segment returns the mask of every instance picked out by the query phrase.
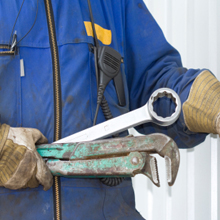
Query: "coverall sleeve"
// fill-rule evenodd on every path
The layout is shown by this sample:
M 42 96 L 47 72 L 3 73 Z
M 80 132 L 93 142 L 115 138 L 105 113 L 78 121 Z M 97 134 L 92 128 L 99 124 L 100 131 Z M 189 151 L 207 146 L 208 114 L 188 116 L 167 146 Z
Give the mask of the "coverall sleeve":
M 142 106 L 147 102 L 150 96 L 156 89 L 164 87 L 171 88 L 179 94 L 182 104 L 185 102 L 189 94 L 193 81 L 204 69 L 187 69 L 182 66 L 181 57 L 177 50 L 170 45 L 166 40 L 160 28 L 144 4 L 142 0 L 127 0 L 126 4 L 125 25 L 126 38 L 125 67 L 129 92 L 130 110 L 133 110 Z M 183 113 L 181 113 L 180 118 L 172 125 L 167 127 L 163 127 L 150 123 L 139 126 L 136 128 L 140 133 L 147 134 L 158 132 L 163 133 L 173 138 L 176 142 L 179 148 L 190 148 L 204 141 L 207 134 L 205 133 L 194 133 L 188 130 L 184 120 Z M 155 104 L 155 109 L 158 114 L 162 116 L 169 116 L 175 107 L 171 100 L 164 98 L 160 98 Z

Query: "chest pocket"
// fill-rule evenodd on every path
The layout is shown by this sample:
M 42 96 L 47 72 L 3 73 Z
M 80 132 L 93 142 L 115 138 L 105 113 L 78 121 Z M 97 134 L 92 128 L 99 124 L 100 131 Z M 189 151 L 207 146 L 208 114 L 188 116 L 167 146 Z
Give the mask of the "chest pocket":
M 11 52 L 6 51 L 2 48 L 0 51 L 0 122 L 2 123 L 6 123 L 12 126 L 20 126 L 21 124 L 21 120 L 20 116 L 21 114 L 20 110 L 21 102 L 21 91 L 20 70 L 20 58 L 19 54 L 15 55 Z
M 25 58 L 26 57 L 22 56 L 21 47 L 24 47 L 28 49 L 32 47 L 41 47 L 43 48 L 48 47 L 49 43 L 46 36 L 44 37 L 41 33 L 47 28 L 44 24 L 42 16 L 42 12 L 44 9 L 44 5 L 40 4 L 41 0 L 39 0 L 38 14 L 38 18 L 32 30 L 28 33 L 34 22 L 36 14 L 37 6 L 37 2 L 29 1 L 24 3 L 20 15 L 19 13 L 20 8 L 22 4 L 22 0 L 19 0 L 14 3 L 11 2 L 9 8 L 7 2 L 2 2 L 0 9 L 0 19 L 1 23 L 0 28 L 0 116 L 1 114 L 0 123 L 6 123 L 12 126 L 21 126 L 22 124 L 21 104 L 22 90 L 21 83 L 22 85 L 22 78 L 20 74 L 20 59 L 22 59 L 26 62 Z M 11 52 L 8 46 L 9 41 L 12 42 L 12 38 L 11 34 L 17 31 L 17 40 L 20 41 L 17 46 L 17 53 Z M 25 37 L 22 41 L 19 40 Z M 19 14 L 18 20 L 16 18 Z

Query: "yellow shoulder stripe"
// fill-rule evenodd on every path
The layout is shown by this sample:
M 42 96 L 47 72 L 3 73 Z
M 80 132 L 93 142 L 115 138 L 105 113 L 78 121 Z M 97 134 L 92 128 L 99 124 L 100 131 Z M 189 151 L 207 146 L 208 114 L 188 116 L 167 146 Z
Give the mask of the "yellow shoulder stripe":
M 105 29 L 100 26 L 101 25 L 95 24 L 95 28 L 97 36 L 97 37 L 102 43 L 106 45 L 110 45 L 112 41 L 112 34 L 111 30 Z M 95 37 L 93 35 L 92 26 L 91 22 L 85 21 L 84 22 L 84 23 L 88 37 L 89 36 Z

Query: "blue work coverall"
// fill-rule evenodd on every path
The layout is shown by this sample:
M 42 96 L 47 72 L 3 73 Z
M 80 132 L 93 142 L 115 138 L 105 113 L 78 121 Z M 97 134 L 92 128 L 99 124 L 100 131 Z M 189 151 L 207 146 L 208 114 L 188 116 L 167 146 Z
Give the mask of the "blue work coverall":
M 97 95 L 94 56 L 92 49 L 94 41 L 91 31 L 90 15 L 87 0 L 31 0 L 25 1 L 16 22 L 22 0 L 0 1 L 0 123 L 5 123 L 13 127 L 27 127 L 39 129 L 48 139 L 50 143 L 54 141 L 57 131 L 61 138 L 92 126 L 96 107 Z M 188 69 L 182 67 L 180 55 L 165 39 L 163 33 L 146 7 L 142 0 L 91 0 L 94 20 L 100 45 L 107 45 L 118 51 L 124 59 L 121 65 L 121 72 L 123 77 L 126 97 L 126 106 L 122 107 L 118 105 L 117 95 L 112 80 L 105 90 L 105 96 L 114 117 L 143 106 L 155 90 L 162 87 L 168 87 L 176 91 L 180 97 L 183 104 L 187 98 L 193 81 L 202 70 Z M 143 219 L 135 209 L 134 196 L 130 178 L 126 179 L 122 184 L 116 187 L 109 187 L 104 185 L 97 179 L 72 179 L 61 177 L 61 209 L 62 219 L 93 219 L 97 220 L 108 219 L 132 220 L 137 219 Z M 40 186 L 33 189 L 10 190 L 2 187 L 0 189 L 0 219 L 54 219 L 53 188 L 45 192 Z M 174 125 L 164 128 L 149 123 L 138 127 L 138 131 L 145 134 L 160 132 L 167 134 L 174 139 L 180 148 L 193 147 L 205 139 L 206 134 L 196 134 L 187 130 L 182 113 L 179 119 Z M 10 37 L 14 24 L 18 42 L 31 29 L 27 36 L 20 41 L 16 47 L 16 54 L 7 53 Z M 169 114 L 173 107 L 168 100 L 160 100 L 156 106 L 157 111 L 164 115 Z M 98 116 L 97 123 L 105 121 L 104 115 L 100 109 Z M 20 71 L 20 62 L 24 63 L 24 71 Z M 35 24 L 34 22 L 37 11 L 37 16 Z

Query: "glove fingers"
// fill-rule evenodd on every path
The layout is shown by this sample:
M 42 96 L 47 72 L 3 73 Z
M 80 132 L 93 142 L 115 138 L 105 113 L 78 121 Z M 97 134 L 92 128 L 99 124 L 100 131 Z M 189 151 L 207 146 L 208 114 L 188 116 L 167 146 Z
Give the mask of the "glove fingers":
M 40 184 L 44 186 L 44 190 L 46 191 L 52 186 L 53 182 L 53 177 L 49 169 L 39 154 L 36 151 L 37 165 L 37 170 L 36 177 Z
M 36 166 L 32 176 L 31 179 L 27 182 L 23 188 L 28 188 L 26 187 L 33 188 L 38 187 L 39 186 L 39 182 L 36 177 L 37 170 L 37 166 Z
M 40 144 L 47 143 L 47 139 L 38 129 L 26 128 L 13 128 L 11 127 L 8 134 L 8 139 L 10 139 L 15 143 L 19 145 L 22 145 L 26 147 L 31 150 L 35 150 L 35 143 Z
M 37 159 L 37 165 L 36 178 L 39 182 L 40 184 L 44 186 L 44 190 L 46 191 L 47 190 L 52 186 L 53 182 L 53 177 L 50 171 L 43 160 L 41 156 L 35 150 L 34 152 Z M 47 138 L 37 129 L 32 129 L 32 133 L 33 139 L 36 144 L 43 144 L 48 142 Z
M 14 172 L 18 169 L 20 162 L 23 158 L 26 152 L 26 148 L 23 146 L 21 146 L 21 147 L 15 144 L 10 140 L 7 140 L 5 144 L 7 146 L 3 147 L 3 148 L 0 155 L 0 183 L 3 185 L 13 176 Z
M 33 139 L 34 143 L 39 144 L 43 144 L 48 142 L 47 138 L 37 129 L 31 129 Z
M 4 187 L 11 189 L 18 189 L 23 188 L 30 179 L 33 174 L 34 170 L 35 170 L 37 161 L 35 156 L 32 151 L 27 150 L 24 156 L 23 160 L 21 160 L 15 171 L 5 183 L 4 182 Z
M 8 134 L 2 135 L 4 126 L 0 126 L 0 133 L 1 134 L 0 140 L 2 143 L 0 146 L 0 185 L 10 189 L 17 189 L 29 187 L 31 188 L 36 187 L 40 184 L 44 185 L 44 190 L 48 190 L 52 186 L 53 180 L 52 174 L 48 168 L 43 160 L 37 152 L 35 147 L 35 143 L 40 144 L 47 143 L 47 139 L 40 131 L 36 129 L 26 128 L 10 128 Z

